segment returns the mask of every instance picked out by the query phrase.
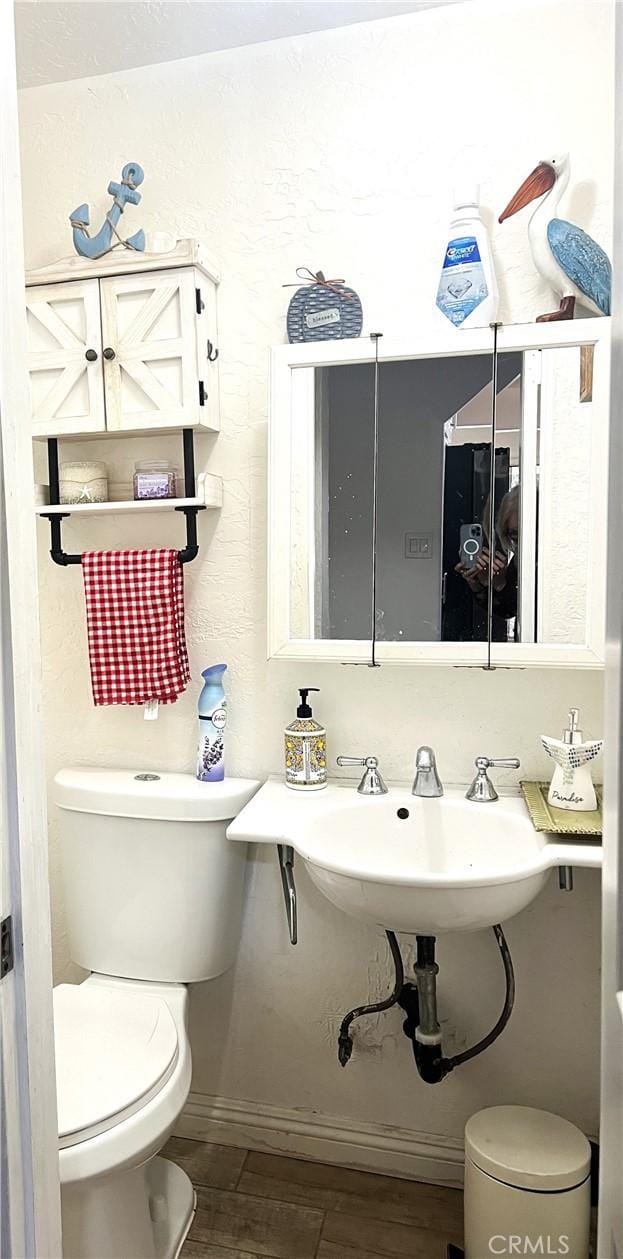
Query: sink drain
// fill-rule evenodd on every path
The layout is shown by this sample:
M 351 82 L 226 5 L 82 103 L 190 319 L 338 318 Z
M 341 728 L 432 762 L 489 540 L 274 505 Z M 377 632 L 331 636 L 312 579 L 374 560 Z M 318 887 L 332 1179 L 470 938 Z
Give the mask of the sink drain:
M 402 807 L 397 810 L 397 817 L 402 820 L 408 819 L 410 815 L 408 808 Z

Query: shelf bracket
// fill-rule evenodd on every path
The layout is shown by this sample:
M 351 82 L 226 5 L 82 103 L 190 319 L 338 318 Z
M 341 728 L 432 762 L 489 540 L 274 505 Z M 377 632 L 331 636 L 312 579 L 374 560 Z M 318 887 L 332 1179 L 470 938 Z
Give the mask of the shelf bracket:
M 279 859 L 281 879 L 287 920 L 289 937 L 291 945 L 296 945 L 298 938 L 298 924 L 297 895 L 294 877 L 294 848 L 288 845 L 278 844 L 277 847 Z
M 71 515 L 71 505 L 66 512 L 53 514 L 39 513 L 50 521 L 51 548 L 50 554 L 53 561 L 60 566 L 82 564 L 82 555 L 64 552 L 62 545 L 61 521 Z M 195 559 L 198 553 L 197 526 L 197 512 L 205 509 L 202 505 L 177 507 L 175 510 L 184 514 L 186 518 L 186 546 L 177 553 L 181 564 L 186 564 Z M 194 452 L 194 434 L 192 429 L 183 429 L 184 485 L 184 496 L 190 498 L 196 497 L 196 486 Z M 58 445 L 58 438 L 47 438 L 50 506 L 60 504 L 60 491 Z

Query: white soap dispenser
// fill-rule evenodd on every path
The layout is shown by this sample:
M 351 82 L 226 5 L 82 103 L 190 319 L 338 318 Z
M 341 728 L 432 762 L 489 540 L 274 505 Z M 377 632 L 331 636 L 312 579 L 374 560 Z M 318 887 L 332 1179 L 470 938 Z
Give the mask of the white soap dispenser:
M 563 734 L 562 741 L 541 735 L 543 747 L 556 763 L 548 795 L 548 803 L 556 808 L 571 811 L 594 811 L 597 807 L 596 795 L 591 776 L 590 763 L 602 751 L 603 739 L 584 742 L 582 730 L 578 727 L 579 709 L 570 709 L 569 714 L 569 723 Z

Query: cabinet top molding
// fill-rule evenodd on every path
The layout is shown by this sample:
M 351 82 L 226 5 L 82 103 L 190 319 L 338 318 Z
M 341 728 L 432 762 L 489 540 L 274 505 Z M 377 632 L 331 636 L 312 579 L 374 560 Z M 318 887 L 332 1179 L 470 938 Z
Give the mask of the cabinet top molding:
M 207 254 L 202 244 L 191 239 L 179 240 L 173 249 L 162 253 L 134 252 L 122 249 L 114 250 L 100 258 L 91 260 L 74 255 L 26 272 L 26 287 L 57 283 L 76 279 L 95 278 L 163 270 L 173 266 L 188 267 L 193 266 L 199 269 L 217 285 L 220 280 L 220 274 L 214 262 Z

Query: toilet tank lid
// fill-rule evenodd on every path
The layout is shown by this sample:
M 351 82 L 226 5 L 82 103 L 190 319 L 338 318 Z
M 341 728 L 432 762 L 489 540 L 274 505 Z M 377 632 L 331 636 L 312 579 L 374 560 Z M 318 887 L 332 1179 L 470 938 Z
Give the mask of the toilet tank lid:
M 261 785 L 257 780 L 231 777 L 216 783 L 201 782 L 189 774 L 153 771 L 138 768 L 134 770 L 117 770 L 83 767 L 63 769 L 56 774 L 54 781 L 54 800 L 59 807 L 67 810 L 102 815 L 173 821 L 232 821 Z

